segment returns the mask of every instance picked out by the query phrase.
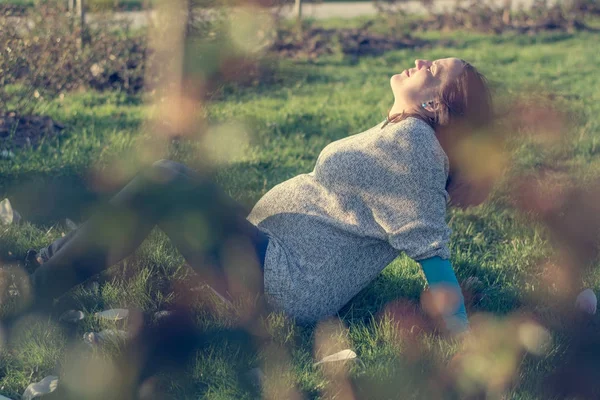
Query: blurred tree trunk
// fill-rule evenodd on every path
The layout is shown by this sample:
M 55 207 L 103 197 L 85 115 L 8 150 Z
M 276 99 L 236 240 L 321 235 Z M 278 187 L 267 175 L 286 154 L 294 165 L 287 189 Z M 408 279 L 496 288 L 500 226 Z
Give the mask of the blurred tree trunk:
M 302 15 L 302 0 L 295 0 L 294 11 L 295 14 L 298 22 L 299 24 L 301 23 Z
M 75 0 L 75 16 L 76 22 L 80 29 L 80 48 L 83 48 L 85 41 L 85 0 Z
M 504 24 L 507 26 L 511 24 L 511 16 L 512 0 L 505 0 L 504 3 L 504 7 L 502 19 Z

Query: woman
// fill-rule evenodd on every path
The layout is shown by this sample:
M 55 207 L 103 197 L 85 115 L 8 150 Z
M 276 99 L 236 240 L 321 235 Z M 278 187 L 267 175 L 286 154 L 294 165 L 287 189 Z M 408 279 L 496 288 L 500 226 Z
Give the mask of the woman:
M 482 197 L 457 196 L 466 188 L 458 185 L 453 161 L 455 144 L 490 122 L 492 113 L 491 99 L 485 78 L 469 64 L 456 57 L 432 61 L 416 60 L 415 67 L 393 76 L 390 82 L 395 101 L 385 121 L 368 130 L 331 143 L 323 149 L 312 172 L 299 175 L 274 187 L 260 199 L 248 216 L 208 178 L 170 161 L 160 161 L 139 175 L 114 197 L 106 208 L 97 213 L 72 235 L 51 245 L 46 252 L 52 255 L 32 275 L 36 307 L 41 308 L 70 288 L 127 256 L 140 244 L 155 225 L 164 230 L 192 267 L 218 292 L 225 295 L 234 292 L 264 293 L 269 304 L 302 322 L 310 323 L 334 314 L 371 281 L 402 252 L 420 263 L 432 290 L 445 285 L 457 295 L 457 304 L 443 316 L 449 332 L 458 333 L 469 328 L 460 288 L 449 260 L 448 244 L 450 232 L 445 220 L 449 191 L 462 205 L 483 201 Z M 244 264 L 227 262 L 232 252 L 246 255 Z M 237 265 L 235 272 L 227 265 Z

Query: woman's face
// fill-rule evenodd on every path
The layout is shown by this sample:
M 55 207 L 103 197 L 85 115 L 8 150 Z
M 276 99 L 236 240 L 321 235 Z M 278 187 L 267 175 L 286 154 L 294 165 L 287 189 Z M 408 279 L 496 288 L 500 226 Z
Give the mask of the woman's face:
M 420 108 L 421 104 L 434 99 L 440 92 L 443 87 L 449 82 L 458 78 L 462 71 L 465 64 L 463 60 L 456 58 L 446 58 L 432 61 L 419 59 L 415 60 L 415 68 L 408 69 L 399 74 L 393 75 L 390 80 L 390 84 L 394 95 L 395 101 L 394 107 L 398 112 L 413 110 Z

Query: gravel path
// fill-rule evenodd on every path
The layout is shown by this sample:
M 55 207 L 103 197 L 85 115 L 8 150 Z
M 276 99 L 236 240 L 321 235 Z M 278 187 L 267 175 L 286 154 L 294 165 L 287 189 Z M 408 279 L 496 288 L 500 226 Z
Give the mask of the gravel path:
M 342 18 L 350 18 L 360 16 L 376 15 L 377 11 L 372 2 L 334 2 L 336 3 L 304 4 L 302 9 L 303 17 L 310 18 L 321 19 L 337 17 Z M 148 18 L 152 18 L 152 12 L 121 12 L 115 14 L 115 18 L 130 20 L 135 28 L 148 24 Z M 408 1 L 405 6 L 406 10 L 411 13 L 423 13 L 426 11 L 420 1 Z M 434 4 L 434 10 L 437 12 L 453 7 L 455 0 L 436 0 Z M 528 8 L 533 4 L 534 0 L 514 0 L 511 8 L 516 9 L 521 6 Z M 283 8 L 283 16 L 292 18 L 294 15 L 293 5 Z M 98 17 L 90 13 L 87 17 L 88 21 L 92 22 Z M 494 0 L 494 3 L 500 6 L 504 4 L 506 0 Z M 561 0 L 552 0 L 548 3 L 554 3 L 561 2 Z

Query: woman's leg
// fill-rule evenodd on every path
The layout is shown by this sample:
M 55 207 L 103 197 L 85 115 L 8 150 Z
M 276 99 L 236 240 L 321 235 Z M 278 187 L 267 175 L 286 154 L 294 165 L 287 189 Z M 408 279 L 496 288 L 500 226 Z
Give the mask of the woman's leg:
M 261 275 L 254 280 L 262 282 L 262 265 L 268 241 L 267 236 L 246 220 L 242 209 L 213 182 L 179 164 L 167 161 L 160 161 L 136 177 L 105 206 L 80 227 L 72 237 L 64 243 L 52 258 L 37 269 L 32 278 L 36 303 L 47 304 L 54 298 L 125 257 L 135 250 L 157 223 L 164 230 L 194 269 L 219 291 L 228 290 L 228 278 L 224 269 L 229 250 L 244 251 L 242 270 L 247 267 Z
M 39 264 L 46 262 L 56 254 L 64 245 L 70 241 L 73 236 L 77 233 L 77 229 L 75 229 L 70 231 L 65 235 L 57 239 L 47 246 L 38 251 L 30 250 L 33 254 L 31 257 L 35 256 L 37 258 L 36 262 Z M 195 171 L 183 164 L 167 160 L 159 160 L 154 165 L 173 170 L 181 173 L 187 176 L 193 176 L 197 174 Z M 242 217 L 248 214 L 250 210 L 246 210 L 234 201 L 228 198 L 227 200 L 232 204 L 231 208 L 233 212 L 237 212 Z M 113 198 L 109 203 L 118 203 L 118 198 Z

